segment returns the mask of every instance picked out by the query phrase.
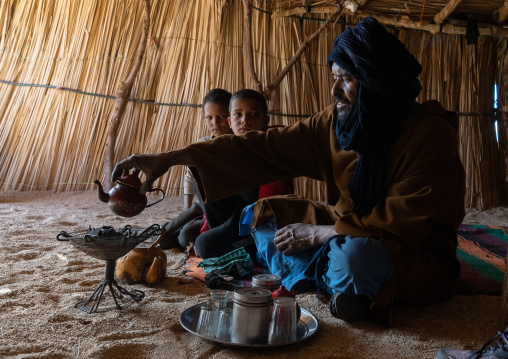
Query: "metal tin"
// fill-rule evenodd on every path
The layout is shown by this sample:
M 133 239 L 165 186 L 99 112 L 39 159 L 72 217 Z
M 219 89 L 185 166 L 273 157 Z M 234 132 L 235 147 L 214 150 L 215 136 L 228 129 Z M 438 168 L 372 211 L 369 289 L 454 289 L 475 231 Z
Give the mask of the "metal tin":
M 268 334 L 270 318 L 270 308 L 272 300 L 271 292 L 267 289 L 246 287 L 236 289 L 233 296 L 233 306 L 232 335 L 231 340 L 233 343 L 246 344 L 266 344 L 268 340 Z
M 252 277 L 252 287 L 261 288 L 269 290 L 272 292 L 280 288 L 281 284 L 281 277 L 277 275 L 271 274 L 257 274 Z

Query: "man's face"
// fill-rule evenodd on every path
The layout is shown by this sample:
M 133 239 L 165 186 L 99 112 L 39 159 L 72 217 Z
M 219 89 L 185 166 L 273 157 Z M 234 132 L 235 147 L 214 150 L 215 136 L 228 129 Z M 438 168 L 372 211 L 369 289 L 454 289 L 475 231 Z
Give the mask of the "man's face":
M 250 99 L 236 98 L 230 103 L 231 112 L 228 121 L 235 135 L 239 135 L 249 131 L 256 130 L 262 131 L 266 130 L 269 121 L 269 117 L 263 113 L 262 107 L 256 99 Z
M 359 84 L 358 80 L 353 77 L 335 63 L 333 63 L 331 71 L 334 81 L 331 92 L 336 104 L 338 112 L 338 118 L 342 119 L 346 117 L 357 97 Z
M 214 137 L 220 136 L 224 134 L 231 133 L 227 119 L 229 114 L 229 110 L 227 105 L 213 102 L 206 102 L 203 108 L 203 112 L 206 125 L 208 129 Z

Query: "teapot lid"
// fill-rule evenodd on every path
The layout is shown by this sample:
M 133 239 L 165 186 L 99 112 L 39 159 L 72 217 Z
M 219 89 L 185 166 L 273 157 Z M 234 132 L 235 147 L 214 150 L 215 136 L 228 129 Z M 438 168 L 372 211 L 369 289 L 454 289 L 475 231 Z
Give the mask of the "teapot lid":
M 133 173 L 125 175 L 117 179 L 117 182 L 131 187 L 140 188 L 142 184 L 141 181 L 138 176 L 139 170 L 134 170 Z

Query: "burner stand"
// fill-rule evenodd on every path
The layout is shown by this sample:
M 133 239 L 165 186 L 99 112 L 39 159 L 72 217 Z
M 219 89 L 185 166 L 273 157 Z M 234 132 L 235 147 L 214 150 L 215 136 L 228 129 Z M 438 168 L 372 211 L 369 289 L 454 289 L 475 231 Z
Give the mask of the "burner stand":
M 97 312 L 101 300 L 104 292 L 108 286 L 117 308 L 118 309 L 123 309 L 121 305 L 119 304 L 118 299 L 124 298 L 124 296 L 130 296 L 134 302 L 139 302 L 144 298 L 145 294 L 144 291 L 133 289 L 128 290 L 121 286 L 119 286 L 114 278 L 114 274 L 116 265 L 116 260 L 107 260 L 105 266 L 105 275 L 103 280 L 102 280 L 97 288 L 88 299 L 80 301 L 74 307 L 90 314 Z
M 131 250 L 147 239 L 157 236 L 159 240 L 164 232 L 164 228 L 157 224 L 145 228 L 126 226 L 122 228 L 115 229 L 106 225 L 101 228 L 95 228 L 89 227 L 89 229 L 70 233 L 62 231 L 55 237 L 59 241 L 68 241 L 75 247 L 81 251 L 95 258 L 106 261 L 104 278 L 89 298 L 76 303 L 74 307 L 88 313 L 96 313 L 101 302 L 104 292 L 108 286 L 117 309 L 123 309 L 122 305 L 141 301 L 146 294 L 142 291 L 131 288 L 130 291 L 119 285 L 114 278 L 116 264 L 116 260 L 125 255 Z M 124 299 L 121 305 L 119 299 Z

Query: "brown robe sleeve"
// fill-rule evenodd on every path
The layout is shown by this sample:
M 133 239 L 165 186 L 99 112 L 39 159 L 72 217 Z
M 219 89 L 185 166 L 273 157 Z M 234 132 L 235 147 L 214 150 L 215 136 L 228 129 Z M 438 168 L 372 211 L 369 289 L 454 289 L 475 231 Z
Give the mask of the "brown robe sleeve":
M 240 136 L 230 135 L 224 135 L 210 141 L 189 145 L 186 149 L 196 166 L 192 170 L 194 177 L 198 179 L 206 201 L 211 201 L 223 198 L 242 191 L 258 187 L 277 180 L 281 180 L 303 176 L 319 180 L 324 180 L 332 184 L 330 192 L 338 200 L 339 190 L 333 186 L 334 169 L 329 165 L 331 161 L 330 136 L 330 125 L 334 118 L 334 106 L 328 108 L 324 111 L 291 126 L 270 129 L 266 132 L 252 131 Z

